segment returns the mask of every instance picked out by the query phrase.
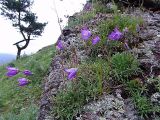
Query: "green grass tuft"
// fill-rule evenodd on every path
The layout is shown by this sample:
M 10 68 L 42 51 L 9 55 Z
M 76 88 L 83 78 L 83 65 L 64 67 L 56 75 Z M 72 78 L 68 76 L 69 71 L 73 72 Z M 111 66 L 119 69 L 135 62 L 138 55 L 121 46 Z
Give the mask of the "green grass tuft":
M 33 104 L 34 105 L 30 105 L 30 106 L 26 108 L 22 108 L 19 114 L 18 115 L 14 113 L 10 112 L 5 114 L 2 116 L 0 116 L 0 120 L 35 120 L 36 118 L 38 107 L 37 106 Z
M 118 53 L 112 56 L 111 59 L 112 73 L 114 77 L 118 80 L 120 81 L 118 82 L 123 82 L 123 80 L 127 80 L 127 78 L 137 74 L 139 72 L 140 72 L 139 66 L 139 62 L 137 60 L 131 53 L 124 52 L 122 53 Z

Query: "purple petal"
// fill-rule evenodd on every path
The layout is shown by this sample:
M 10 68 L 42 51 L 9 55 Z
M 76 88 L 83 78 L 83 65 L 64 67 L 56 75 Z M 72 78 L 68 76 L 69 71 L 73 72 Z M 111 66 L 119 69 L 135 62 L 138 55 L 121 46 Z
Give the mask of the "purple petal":
M 68 73 L 74 72 L 78 70 L 78 68 L 71 68 L 70 69 L 66 69 L 64 70 Z
M 18 71 L 18 69 L 13 67 L 8 66 L 8 67 L 5 68 L 9 71 Z
M 91 31 L 90 31 L 87 29 L 83 29 L 82 31 L 81 29 L 81 33 L 82 39 L 87 40 L 88 40 L 91 35 Z
M 100 41 L 100 37 L 98 36 L 97 36 L 92 40 L 92 44 L 95 45 L 96 44 Z
M 19 73 L 19 70 L 17 68 L 11 67 L 7 67 L 5 68 L 9 71 L 5 74 L 7 75 L 5 76 L 12 77 Z
M 68 75 L 68 79 L 70 79 L 70 80 L 76 77 L 76 73 L 78 72 L 72 72 Z
M 18 80 L 19 84 L 18 85 L 20 86 L 24 86 L 30 83 L 29 82 L 26 78 L 19 78 Z
M 8 71 L 6 74 L 6 76 L 11 77 L 15 76 L 17 73 L 16 71 Z
M 70 69 L 65 69 L 65 70 L 68 74 L 68 79 L 70 79 L 70 80 L 76 77 L 76 76 L 78 69 L 79 68 L 72 68 Z
M 22 73 L 27 76 L 33 75 L 32 74 L 32 72 L 28 70 L 24 70 Z
M 64 48 L 61 40 L 59 40 L 57 45 L 56 46 L 57 49 L 59 50 L 63 50 L 63 48 Z
M 122 34 L 116 27 L 112 33 L 111 31 L 111 33 L 108 37 L 109 39 L 114 40 L 119 40 L 122 36 Z

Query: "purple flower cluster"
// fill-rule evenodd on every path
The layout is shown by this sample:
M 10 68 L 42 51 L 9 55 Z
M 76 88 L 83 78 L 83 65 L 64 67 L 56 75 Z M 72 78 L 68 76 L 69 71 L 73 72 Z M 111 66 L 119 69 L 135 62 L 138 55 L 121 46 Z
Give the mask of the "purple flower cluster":
M 121 40 L 125 35 L 126 34 L 130 31 L 129 30 L 126 26 L 121 33 L 118 29 L 119 28 L 115 28 L 114 31 L 112 31 L 110 35 L 107 37 L 111 40 L 116 40 L 114 41 Z M 127 42 L 124 40 L 123 43 L 125 48 L 129 50 L 130 48 Z
M 81 36 L 83 40 L 88 40 L 91 36 L 92 35 L 91 31 L 86 28 L 85 28 L 81 30 Z M 93 38 L 92 41 L 92 45 L 93 45 L 97 44 L 100 40 L 100 38 L 101 37 L 97 36 Z
M 7 67 L 6 66 L 7 71 L 6 76 L 11 77 L 12 77 L 18 74 L 20 71 L 18 68 L 10 67 L 11 66 Z M 18 79 L 19 85 L 20 86 L 24 86 L 28 84 L 29 84 L 29 80 L 25 78 L 20 78 Z M 23 72 L 22 70 L 22 74 L 27 75 L 25 76 L 30 76 L 34 74 L 32 72 L 28 70 L 24 70 Z
M 90 38 L 92 34 L 90 30 L 85 27 L 82 29 L 81 30 L 81 35 L 82 39 L 86 41 L 90 39 L 88 38 Z M 58 40 L 57 44 L 56 45 L 56 49 L 59 50 L 64 50 L 64 46 L 62 40 Z M 93 45 L 97 44 L 100 40 L 100 37 L 99 36 L 95 36 L 92 41 L 92 45 Z
M 110 40 L 119 40 L 123 37 L 123 33 L 118 30 L 118 28 L 115 28 L 114 31 L 112 31 L 108 37 Z M 81 36 L 83 40 L 88 41 L 89 39 L 92 35 L 91 31 L 88 29 L 86 28 L 88 27 L 85 27 L 81 29 Z M 65 69 L 65 71 L 68 75 L 67 79 L 68 78 L 70 80 L 74 79 L 75 78 L 77 74 L 78 68 L 71 68 L 69 69 Z M 63 44 L 61 40 L 58 40 L 56 47 L 58 50 L 63 50 L 64 48 Z M 95 36 L 95 38 L 94 36 L 91 42 L 92 42 L 92 45 L 95 45 L 100 41 L 100 37 L 99 36 Z M 26 69 L 23 73 L 28 75 L 32 75 L 33 74 L 28 71 Z M 124 44 L 126 48 L 128 48 L 128 44 L 126 43 Z M 126 28 L 123 30 L 126 32 L 129 30 Z M 90 8 L 89 4 L 87 7 L 86 5 L 86 8 Z M 27 81 L 26 83 L 28 83 Z

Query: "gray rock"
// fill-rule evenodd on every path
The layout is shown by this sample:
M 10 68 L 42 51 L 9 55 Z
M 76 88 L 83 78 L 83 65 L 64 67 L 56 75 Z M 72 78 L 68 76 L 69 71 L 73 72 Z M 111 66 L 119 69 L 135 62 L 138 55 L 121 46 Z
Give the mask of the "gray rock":
M 99 100 L 89 103 L 83 107 L 82 111 L 82 119 L 80 120 L 87 120 L 85 119 L 88 114 L 89 118 L 93 118 L 94 116 L 95 120 L 105 119 L 106 120 L 136 120 L 140 119 L 137 114 L 137 112 L 136 112 L 133 104 L 131 100 L 129 99 L 123 100 L 125 99 L 119 99 L 119 98 L 112 95 L 106 95 L 102 97 Z M 92 119 L 88 119 L 90 120 Z
M 155 104 L 160 105 L 160 93 L 158 92 L 154 93 L 151 97 L 151 102 L 153 102 Z
M 132 14 L 136 16 L 142 16 L 140 17 L 144 18 L 146 25 L 146 29 L 142 30 L 139 32 L 139 36 L 143 41 L 142 43 L 138 45 L 138 47 L 131 50 L 137 57 L 141 64 L 142 68 L 148 73 L 149 73 L 149 76 L 153 76 L 153 75 L 157 74 L 158 71 L 155 70 L 160 69 L 160 38 L 157 36 L 160 34 L 159 27 L 156 26 L 160 23 L 159 22 L 160 14 L 155 13 L 143 12 L 137 9 Z

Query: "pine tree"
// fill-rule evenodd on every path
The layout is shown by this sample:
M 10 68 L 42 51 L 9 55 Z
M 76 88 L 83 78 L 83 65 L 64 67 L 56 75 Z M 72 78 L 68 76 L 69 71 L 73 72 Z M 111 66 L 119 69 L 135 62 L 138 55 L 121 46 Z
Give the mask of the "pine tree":
M 16 46 L 18 50 L 17 51 L 17 59 L 19 59 L 21 54 L 21 51 L 27 48 L 31 40 L 33 40 L 33 36 L 34 37 L 42 36 L 41 35 L 44 30 L 44 26 L 45 27 L 47 23 L 43 23 L 37 22 L 37 18 L 36 14 L 31 12 L 31 6 L 33 5 L 33 1 L 31 0 L 0 0 L 0 4 L 1 14 L 2 15 L 8 19 L 12 21 L 12 26 L 16 28 L 18 28 L 18 32 L 20 32 L 23 38 L 24 39 L 13 44 L 14 45 Z M 21 43 L 24 43 L 22 46 Z

